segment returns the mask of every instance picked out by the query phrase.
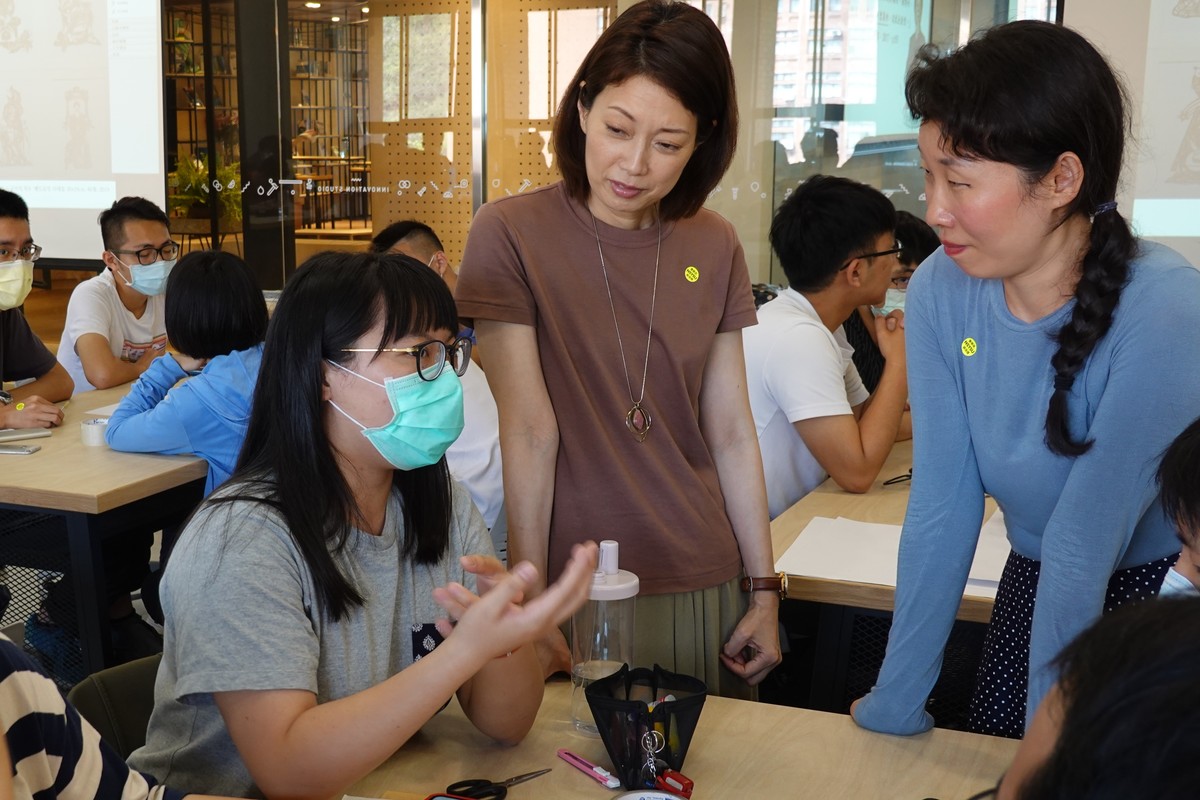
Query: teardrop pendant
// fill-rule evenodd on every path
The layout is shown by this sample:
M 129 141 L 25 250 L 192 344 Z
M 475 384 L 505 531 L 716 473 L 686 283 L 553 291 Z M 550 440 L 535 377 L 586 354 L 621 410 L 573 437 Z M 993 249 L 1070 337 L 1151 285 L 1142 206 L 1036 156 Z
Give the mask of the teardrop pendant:
M 652 419 L 648 412 L 642 407 L 640 402 L 635 402 L 629 411 L 626 416 L 626 423 L 627 427 L 636 438 L 640 442 L 644 441 L 652 424 Z

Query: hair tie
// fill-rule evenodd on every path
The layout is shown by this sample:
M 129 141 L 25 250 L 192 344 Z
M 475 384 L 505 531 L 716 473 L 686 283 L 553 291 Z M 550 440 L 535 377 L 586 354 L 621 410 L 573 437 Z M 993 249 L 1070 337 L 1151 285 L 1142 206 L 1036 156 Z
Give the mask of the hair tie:
M 1089 222 L 1094 221 L 1095 217 L 1101 214 L 1117 210 L 1118 205 L 1116 201 L 1107 201 L 1098 205 L 1089 217 Z
M 1053 384 L 1055 390 L 1060 390 L 1069 391 L 1072 387 L 1076 377 L 1072 375 L 1056 374 Z

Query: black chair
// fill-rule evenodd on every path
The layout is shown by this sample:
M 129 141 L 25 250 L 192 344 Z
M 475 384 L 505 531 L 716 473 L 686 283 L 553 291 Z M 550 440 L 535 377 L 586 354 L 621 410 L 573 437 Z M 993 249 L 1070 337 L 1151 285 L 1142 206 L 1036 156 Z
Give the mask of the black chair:
M 82 716 L 97 729 L 102 739 L 117 751 L 123 759 L 145 743 L 146 733 L 154 702 L 154 687 L 161 655 L 157 654 L 101 670 L 89 676 L 72 688 L 66 697 Z

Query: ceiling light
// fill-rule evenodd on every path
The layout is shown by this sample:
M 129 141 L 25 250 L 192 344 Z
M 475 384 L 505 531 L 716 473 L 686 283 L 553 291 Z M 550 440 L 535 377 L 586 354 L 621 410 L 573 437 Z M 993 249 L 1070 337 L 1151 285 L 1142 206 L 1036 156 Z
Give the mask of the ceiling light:
M 312 9 L 316 9 L 320 8 L 321 4 L 320 2 L 306 2 L 305 5 L 308 8 Z
M 332 22 L 339 22 L 341 18 L 339 17 L 341 16 L 332 16 L 331 19 Z
M 370 9 L 369 7 L 365 6 L 364 6 L 360 9 L 363 14 L 369 13 Z

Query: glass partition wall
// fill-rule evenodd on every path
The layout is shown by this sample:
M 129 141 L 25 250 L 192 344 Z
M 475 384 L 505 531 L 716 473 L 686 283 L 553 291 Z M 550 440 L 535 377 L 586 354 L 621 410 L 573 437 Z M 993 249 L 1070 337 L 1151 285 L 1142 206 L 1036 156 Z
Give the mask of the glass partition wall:
M 491 199 L 521 193 L 558 179 L 548 138 L 559 97 L 597 36 L 631 0 L 337 0 L 164 0 L 163 45 L 166 155 L 171 226 L 186 248 L 217 246 L 242 252 L 267 288 L 277 288 L 305 257 L 325 249 L 364 249 L 372 236 L 392 221 L 416 218 L 434 227 L 454 263 L 460 258 L 474 209 Z M 1015 18 L 1058 19 L 1056 0 L 689 0 L 712 17 L 727 39 L 737 76 L 741 117 L 738 153 L 708 204 L 734 222 L 744 243 L 753 281 L 783 283 L 766 237 L 773 211 L 801 179 L 818 172 L 843 174 L 879 187 L 901 208 L 923 215 L 922 179 L 915 148 L 916 129 L 903 103 L 904 74 L 918 48 L 928 41 L 952 49 L 978 29 Z

